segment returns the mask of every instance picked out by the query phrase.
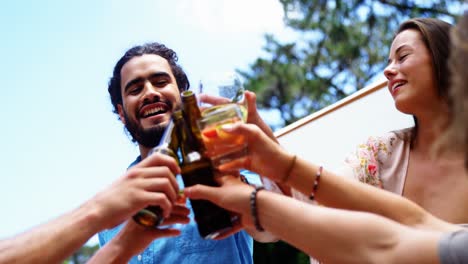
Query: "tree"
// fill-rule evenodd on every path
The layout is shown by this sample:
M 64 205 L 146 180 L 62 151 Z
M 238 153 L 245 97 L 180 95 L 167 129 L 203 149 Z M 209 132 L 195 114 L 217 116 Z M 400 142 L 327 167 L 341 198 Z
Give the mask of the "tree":
M 283 44 L 270 34 L 265 35 L 266 43 L 264 49 L 270 57 L 256 59 L 248 71 L 238 71 L 245 79 L 246 88 L 257 93 L 259 108 L 269 110 L 279 109 L 283 125 L 287 125 L 344 97 L 369 84 L 383 69 L 386 64 L 388 51 L 395 31 L 400 23 L 411 17 L 437 17 L 452 23 L 462 10 L 463 0 L 378 0 L 280 0 L 283 6 L 286 25 L 297 32 L 300 37 L 293 42 Z

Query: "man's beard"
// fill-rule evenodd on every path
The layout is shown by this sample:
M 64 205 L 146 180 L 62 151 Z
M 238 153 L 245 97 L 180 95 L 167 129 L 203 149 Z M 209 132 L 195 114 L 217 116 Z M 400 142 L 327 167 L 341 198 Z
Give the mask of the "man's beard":
M 130 134 L 133 142 L 136 142 L 141 145 L 148 148 L 152 148 L 157 146 L 162 136 L 167 125 L 159 124 L 150 128 L 145 129 L 137 122 L 130 118 L 125 110 L 123 110 L 126 123 L 125 127 Z

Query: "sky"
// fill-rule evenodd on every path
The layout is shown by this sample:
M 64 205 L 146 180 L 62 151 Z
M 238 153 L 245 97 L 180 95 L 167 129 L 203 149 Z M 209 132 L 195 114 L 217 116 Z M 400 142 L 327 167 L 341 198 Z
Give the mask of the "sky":
M 3 123 L 0 136 L 0 165 L 2 169 L 0 188 L 0 210 L 3 216 L 0 221 L 0 239 L 12 236 L 74 209 L 106 187 L 123 174 L 127 166 L 138 154 L 138 149 L 124 132 L 123 126 L 113 113 L 107 91 L 107 84 L 115 64 L 127 49 L 135 45 L 153 41 L 164 43 L 178 53 L 180 63 L 188 75 L 193 87 L 205 75 L 237 69 L 246 69 L 257 58 L 265 55 L 262 48 L 265 43 L 264 34 L 268 32 L 285 39 L 293 35 L 284 27 L 282 7 L 278 0 L 199 0 L 195 1 L 185 0 L 140 0 L 134 1 L 114 0 L 52 1 L 17 0 L 4 2 L 0 11 L 1 53 L 0 73 L 1 91 L 0 117 Z M 94 237 L 87 243 L 95 244 L 98 240 Z

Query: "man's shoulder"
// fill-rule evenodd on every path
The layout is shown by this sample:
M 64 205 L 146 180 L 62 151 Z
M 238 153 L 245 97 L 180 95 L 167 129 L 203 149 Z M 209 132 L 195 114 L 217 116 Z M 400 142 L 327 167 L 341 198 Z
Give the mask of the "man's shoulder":
M 132 162 L 131 161 L 130 165 L 126 168 L 129 169 L 134 166 L 138 164 L 140 162 L 141 162 L 142 159 L 140 155 L 138 156 L 137 156 L 135 160 Z

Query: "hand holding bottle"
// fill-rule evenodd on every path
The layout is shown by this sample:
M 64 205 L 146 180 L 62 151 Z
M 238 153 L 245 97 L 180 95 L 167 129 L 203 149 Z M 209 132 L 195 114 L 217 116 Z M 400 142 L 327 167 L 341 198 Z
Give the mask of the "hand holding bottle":
M 236 222 L 230 230 L 215 238 L 217 240 L 223 239 L 245 228 L 254 228 L 254 225 L 250 215 L 249 197 L 254 187 L 243 182 L 237 176 L 225 175 L 216 178 L 221 187 L 208 186 L 200 184 L 190 187 L 184 188 L 184 193 L 187 197 L 196 201 L 200 199 L 204 200 L 208 200 L 232 212 L 239 214 L 240 220 Z
M 145 159 L 130 169 L 107 189 L 99 193 L 84 205 L 93 207 L 97 217 L 96 221 L 102 221 L 104 228 L 111 228 L 121 223 L 129 218 L 142 208 L 151 205 L 156 205 L 162 208 L 163 216 L 167 218 L 171 217 L 170 222 L 187 223 L 189 210 L 180 205 L 175 205 L 179 190 L 178 185 L 175 179 L 175 174 L 179 173 L 179 168 L 174 160 L 170 157 L 160 154 L 155 154 Z
M 167 157 L 171 157 L 176 164 L 177 167 L 172 168 L 171 172 L 180 173 L 180 169 L 177 165 L 178 161 L 177 151 L 178 145 L 176 131 L 173 120 L 170 120 L 162 136 L 158 145 L 149 151 L 148 158 L 153 156 L 158 153 L 166 156 Z M 163 212 L 163 208 L 158 205 L 150 205 L 142 209 L 136 213 L 133 218 L 136 222 L 144 226 L 149 227 L 156 227 L 160 225 L 164 222 L 165 225 L 171 225 L 171 219 L 165 219 Z M 174 182 L 175 180 L 174 176 L 173 178 Z

